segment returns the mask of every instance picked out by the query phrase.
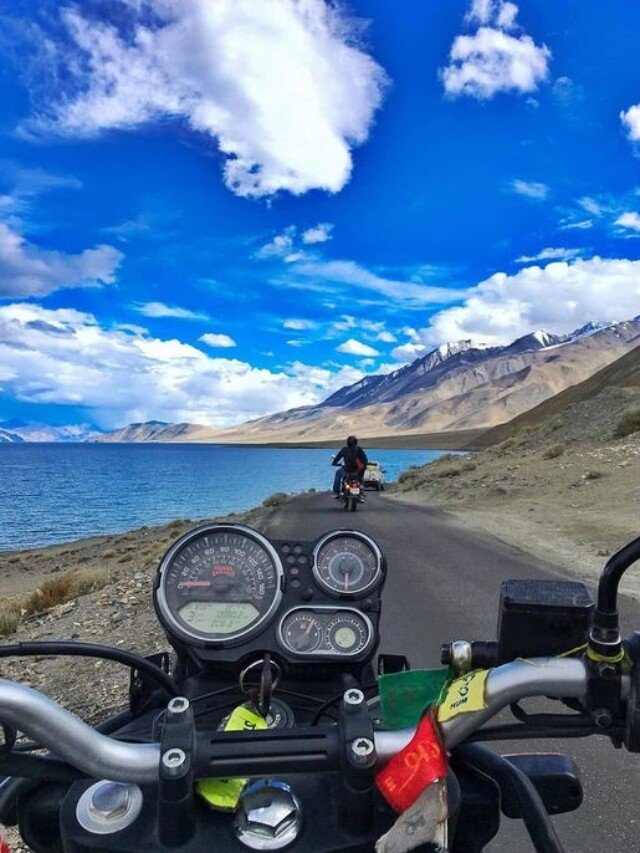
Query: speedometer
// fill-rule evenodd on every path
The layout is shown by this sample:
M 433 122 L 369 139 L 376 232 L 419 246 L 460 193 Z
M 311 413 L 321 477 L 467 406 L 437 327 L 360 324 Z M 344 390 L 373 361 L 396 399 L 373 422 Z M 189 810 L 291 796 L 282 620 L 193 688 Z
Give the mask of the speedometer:
M 382 579 L 383 563 L 382 553 L 376 543 L 369 537 L 358 531 L 334 531 L 321 538 L 315 545 L 314 552 L 313 573 L 320 586 L 331 594 L 341 597 L 351 597 L 364 595 L 377 586 Z
M 184 639 L 209 644 L 230 644 L 242 641 L 260 632 L 272 619 L 281 599 L 284 575 L 281 562 L 274 548 L 264 537 L 249 528 L 233 525 L 208 525 L 189 532 L 178 540 L 167 553 L 161 562 L 156 593 L 156 606 L 160 620 L 169 632 Z

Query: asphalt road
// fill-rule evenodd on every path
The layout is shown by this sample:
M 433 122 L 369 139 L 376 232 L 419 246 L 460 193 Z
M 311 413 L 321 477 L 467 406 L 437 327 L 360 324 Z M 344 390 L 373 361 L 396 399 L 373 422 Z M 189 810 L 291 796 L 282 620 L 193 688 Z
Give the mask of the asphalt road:
M 439 666 L 440 643 L 455 639 L 495 639 L 500 582 L 509 577 L 563 577 L 562 572 L 494 538 L 470 531 L 439 511 L 402 503 L 371 493 L 358 513 L 348 513 L 326 493 L 299 498 L 275 511 L 266 533 L 276 538 L 294 537 L 310 540 L 327 531 L 341 527 L 356 528 L 372 536 L 387 554 L 389 569 L 383 600 L 381 651 L 408 655 L 413 667 Z M 561 751 L 575 759 L 581 768 L 586 800 L 577 812 L 553 818 L 568 852 L 575 853 L 603 853 L 607 851 L 640 851 L 640 757 L 613 748 L 606 738 L 596 737 L 580 740 L 505 743 L 504 752 Z M 501 830 L 490 851 L 527 851 L 533 849 L 519 822 L 503 819 Z M 640 604 L 627 599 L 620 603 L 626 630 L 640 627 Z

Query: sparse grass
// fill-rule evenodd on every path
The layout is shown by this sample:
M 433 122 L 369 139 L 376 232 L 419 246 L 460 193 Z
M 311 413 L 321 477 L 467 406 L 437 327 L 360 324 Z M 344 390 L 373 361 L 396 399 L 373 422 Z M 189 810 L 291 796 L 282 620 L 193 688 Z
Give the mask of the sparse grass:
M 133 553 L 127 552 L 118 558 L 117 562 L 120 563 L 124 563 L 129 562 L 133 560 Z
M 288 500 L 288 495 L 282 492 L 278 492 L 273 494 L 268 497 L 263 501 L 262 506 L 267 507 L 273 507 L 278 506 L 284 503 Z
M 630 409 L 623 413 L 616 425 L 613 435 L 616 438 L 620 438 L 625 437 L 634 433 L 640 431 L 640 408 L 633 408 L 635 409 Z
M 19 623 L 20 615 L 20 603 L 9 599 L 4 599 L 0 601 L 0 636 L 5 637 L 15 632 Z
M 543 459 L 549 460 L 557 458 L 563 455 L 566 450 L 566 446 L 563 444 L 557 444 L 549 446 L 544 452 L 543 455 Z
M 459 476 L 462 472 L 462 468 L 453 466 L 443 469 L 437 471 L 433 473 L 433 477 L 440 478 L 438 479 L 453 478 Z
M 408 469 L 404 471 L 402 471 L 398 477 L 397 482 L 400 484 L 402 484 L 415 479 L 418 475 L 417 473 L 419 469 L 418 466 L 413 466 Z
M 22 607 L 28 615 L 65 603 L 77 597 L 102 588 L 106 585 L 109 576 L 107 572 L 86 573 L 71 571 L 46 580 L 38 588 L 28 595 L 22 603 Z

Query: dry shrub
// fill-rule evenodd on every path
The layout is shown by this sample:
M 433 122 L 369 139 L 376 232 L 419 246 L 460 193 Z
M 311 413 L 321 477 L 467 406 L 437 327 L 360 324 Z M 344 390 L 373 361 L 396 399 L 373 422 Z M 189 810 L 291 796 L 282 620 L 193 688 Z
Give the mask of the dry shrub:
M 57 605 L 65 603 L 81 595 L 103 588 L 108 581 L 108 572 L 85 573 L 73 571 L 45 580 L 41 586 L 28 595 L 23 603 L 23 607 L 28 615 L 37 612 L 49 609 Z
M 625 437 L 634 433 L 640 431 L 640 408 L 633 408 L 635 409 L 630 409 L 623 413 L 617 423 L 613 434 L 615 438 L 620 438 Z
M 0 636 L 5 637 L 15 632 L 19 623 L 20 615 L 20 603 L 14 600 L 4 599 L 0 601 Z
M 462 469 L 459 467 L 452 466 L 434 472 L 432 476 L 436 478 L 442 479 L 447 478 L 453 478 L 458 476 L 462 473 Z
M 566 446 L 563 444 L 556 444 L 549 447 L 544 451 L 543 456 L 544 459 L 549 460 L 557 458 L 563 455 L 566 450 Z
M 273 507 L 278 506 L 284 503 L 288 500 L 288 495 L 282 492 L 278 492 L 273 494 L 268 497 L 263 501 L 262 506 L 267 507 Z

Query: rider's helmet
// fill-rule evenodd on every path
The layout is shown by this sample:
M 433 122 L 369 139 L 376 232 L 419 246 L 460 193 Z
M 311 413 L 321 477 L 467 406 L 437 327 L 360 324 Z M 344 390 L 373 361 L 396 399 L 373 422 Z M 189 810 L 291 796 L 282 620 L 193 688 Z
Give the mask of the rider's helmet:
M 352 447 L 354 447 L 358 445 L 358 440 L 356 436 L 352 435 L 347 438 L 347 446 Z

